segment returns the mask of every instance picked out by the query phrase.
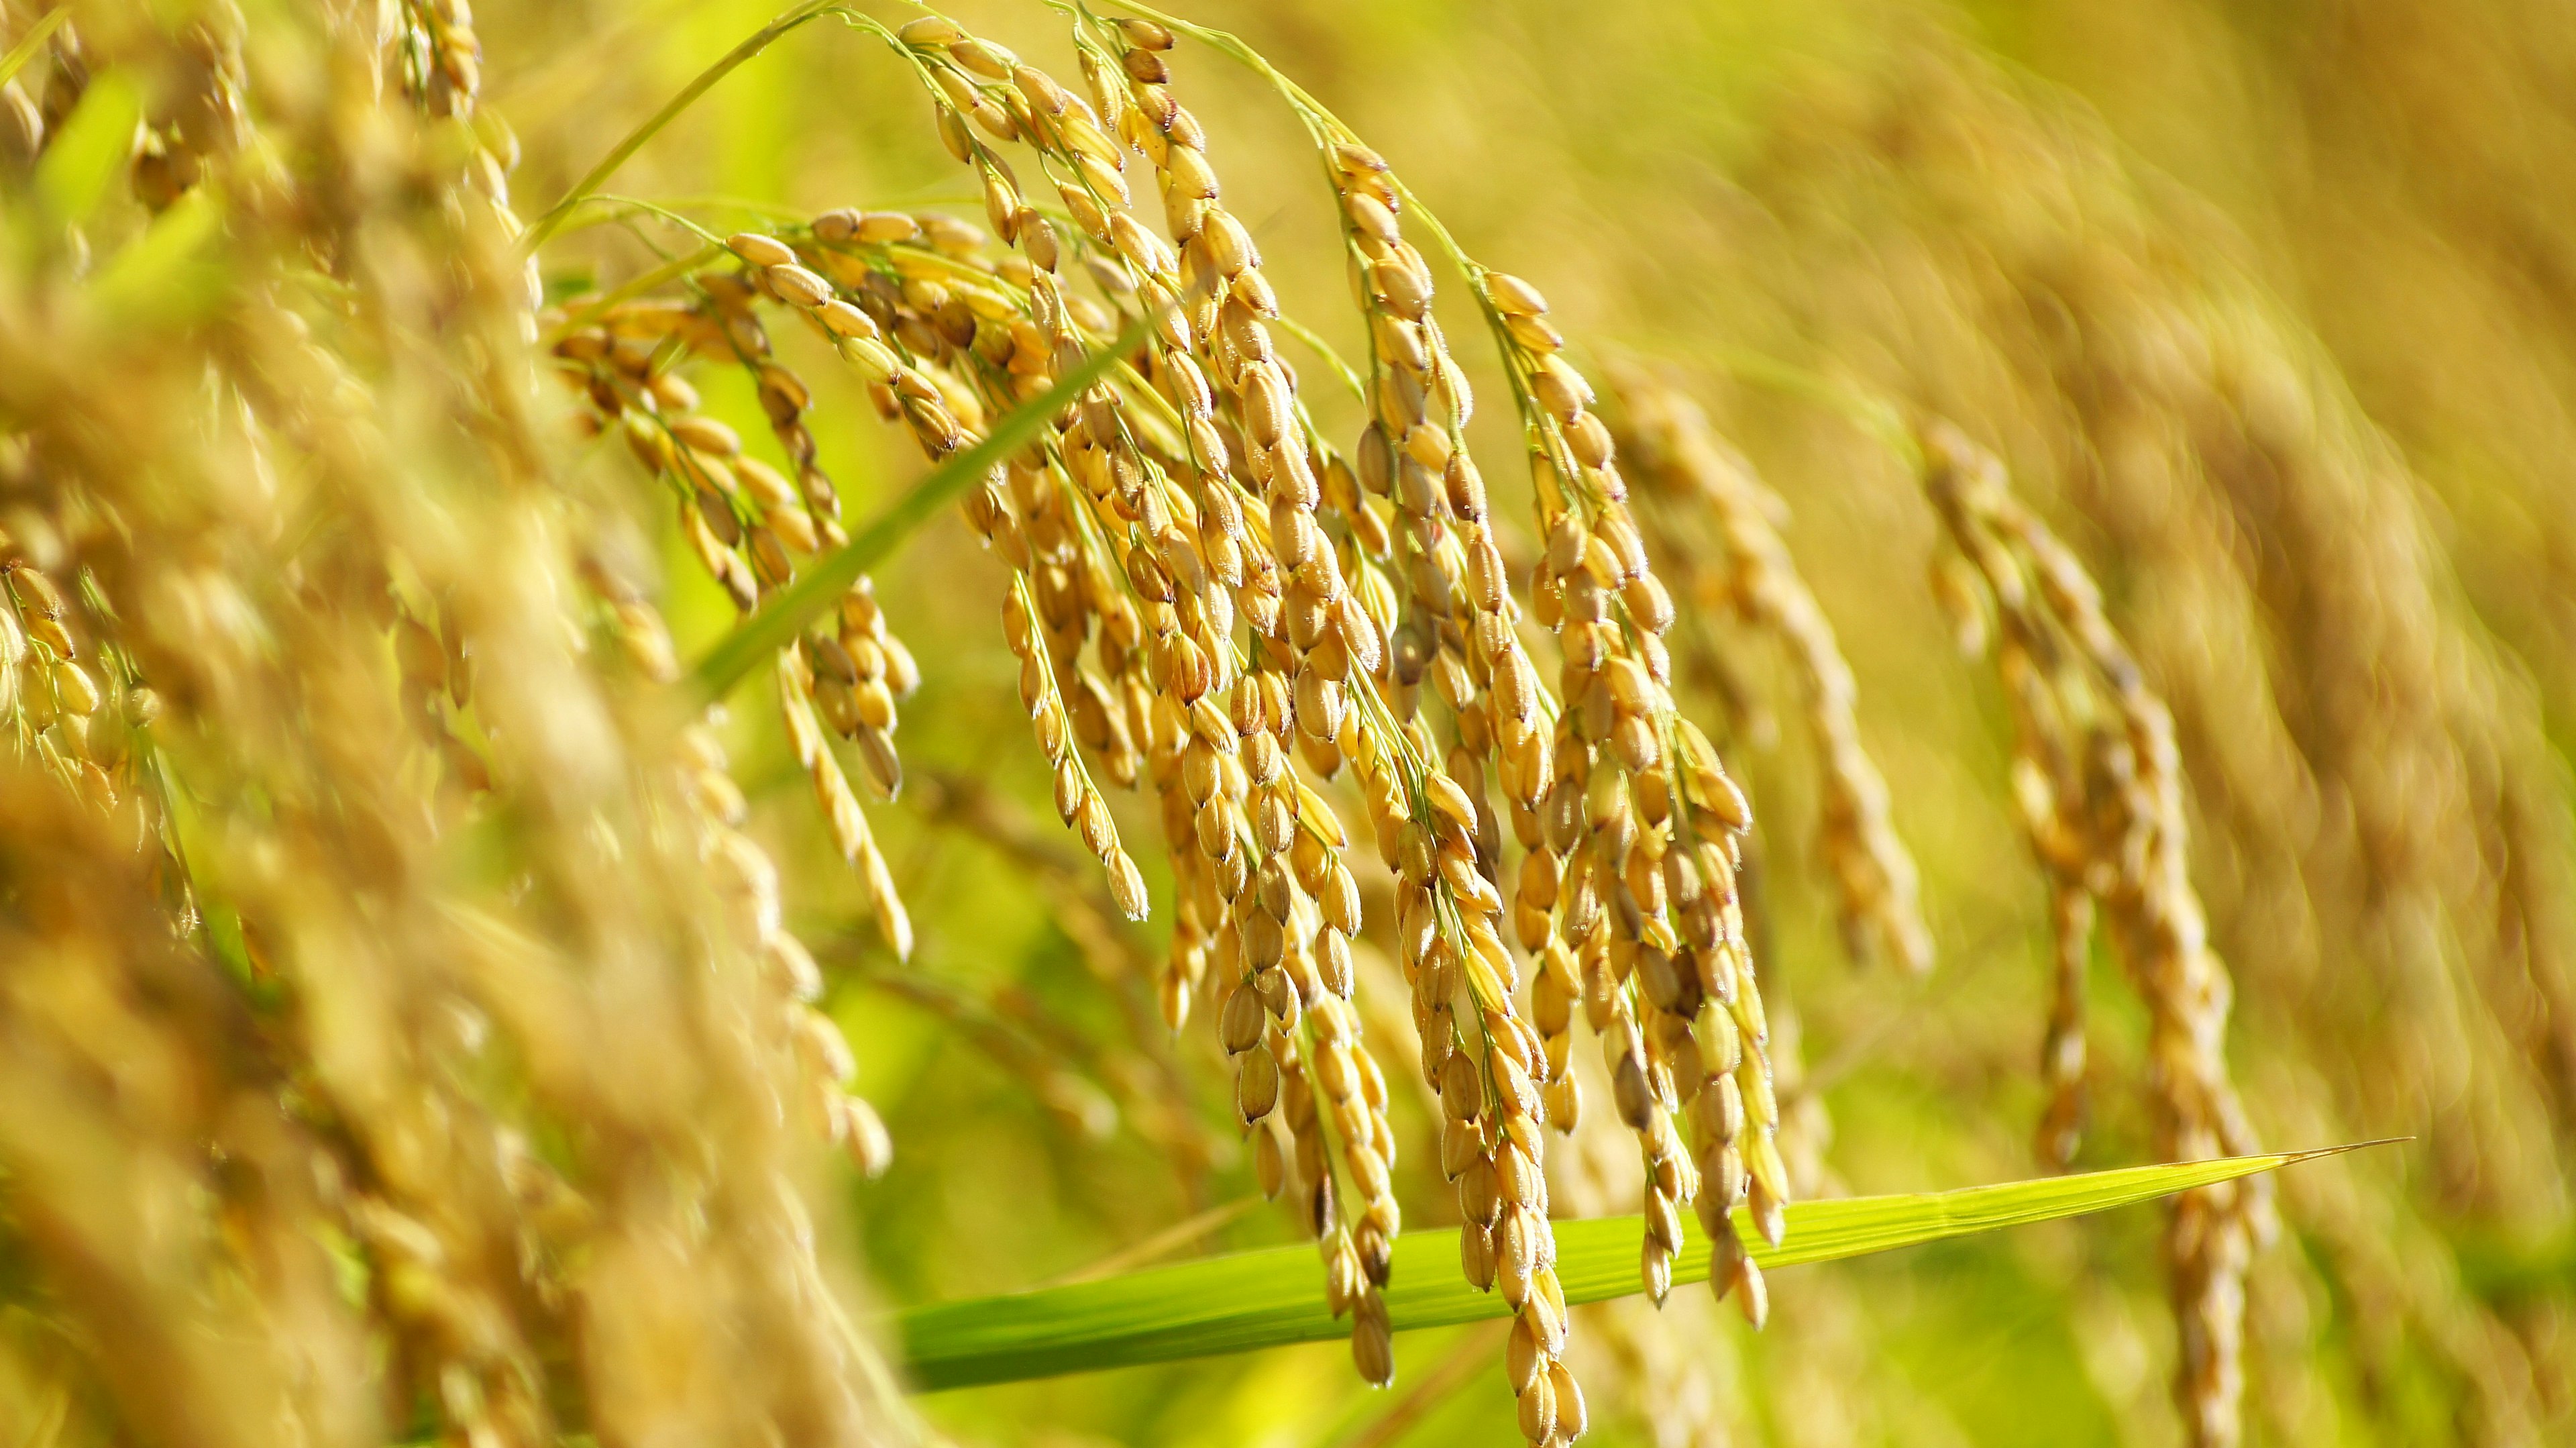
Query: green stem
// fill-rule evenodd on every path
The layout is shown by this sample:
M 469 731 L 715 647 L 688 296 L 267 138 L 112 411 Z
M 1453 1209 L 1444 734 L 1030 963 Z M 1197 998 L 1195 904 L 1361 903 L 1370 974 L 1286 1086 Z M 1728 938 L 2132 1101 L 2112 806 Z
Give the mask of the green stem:
M 709 247 L 689 255 L 675 258 L 601 295 L 567 316 L 549 335 L 549 340 L 589 325 L 623 302 L 645 294 L 714 262 L 726 254 L 720 247 Z
M 804 24 L 839 8 L 830 0 L 808 0 L 778 16 L 704 71 L 659 111 L 628 135 L 562 198 L 532 224 L 522 241 L 522 253 L 532 253 L 562 225 L 574 208 L 590 196 L 638 150 L 717 83 L 780 38 Z
M 1350 365 L 1344 361 L 1323 337 L 1302 323 L 1282 314 L 1268 322 L 1295 337 L 1316 354 L 1357 401 L 1366 406 L 1369 400 L 1367 385 Z

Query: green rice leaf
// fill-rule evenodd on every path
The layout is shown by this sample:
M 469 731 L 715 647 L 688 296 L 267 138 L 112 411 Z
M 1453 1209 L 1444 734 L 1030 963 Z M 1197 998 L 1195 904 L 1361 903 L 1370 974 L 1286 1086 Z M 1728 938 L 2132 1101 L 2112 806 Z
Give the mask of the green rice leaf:
M 33 186 L 42 213 L 53 226 L 77 225 L 87 221 L 129 164 L 144 101 L 137 83 L 121 73 L 112 70 L 93 78 L 77 105 L 39 159 Z
M 223 266 L 209 255 L 222 232 L 222 209 L 207 186 L 190 189 L 107 262 L 92 286 L 90 303 L 115 324 L 125 326 L 168 326 L 194 321 L 207 313 L 221 299 L 227 274 Z
M 1347 1336 L 1350 1319 L 1331 1315 L 1313 1247 L 1299 1245 L 1224 1256 L 1024 1293 L 916 1308 L 900 1315 L 894 1327 L 911 1377 L 923 1389 L 936 1390 L 1249 1350 Z M 1763 1244 L 1740 1208 L 1737 1228 L 1766 1269 L 1840 1259 L 2130 1205 L 2352 1149 L 2348 1147 L 2127 1168 L 1930 1193 L 1791 1203 L 1782 1246 Z M 1386 1305 L 1396 1331 L 1506 1317 L 1510 1309 L 1498 1293 L 1478 1293 L 1460 1278 L 1457 1229 L 1404 1234 L 1395 1245 Z M 1557 1272 L 1569 1304 L 1639 1293 L 1643 1218 L 1630 1216 L 1555 1223 Z M 1692 1232 L 1673 1267 L 1677 1284 L 1706 1275 L 1710 1243 Z
M 5 55 L 0 55 L 0 86 L 16 77 L 56 28 L 69 19 L 71 7 L 66 3 L 58 5 L 37 21 Z
M 799 629 L 833 605 L 859 576 L 890 554 L 913 529 L 1032 439 L 1060 412 L 1145 341 L 1160 314 L 1148 312 L 1113 341 L 1091 352 L 1046 392 L 1003 417 L 981 441 L 945 459 L 910 492 L 883 511 L 845 546 L 817 561 L 771 601 L 709 651 L 694 670 L 694 681 L 704 699 L 720 698 L 753 667 L 793 640 Z

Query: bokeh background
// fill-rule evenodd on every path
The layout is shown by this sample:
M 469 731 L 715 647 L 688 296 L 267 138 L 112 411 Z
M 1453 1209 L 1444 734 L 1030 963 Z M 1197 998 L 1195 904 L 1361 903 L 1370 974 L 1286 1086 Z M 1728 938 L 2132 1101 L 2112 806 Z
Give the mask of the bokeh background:
M 1816 857 L 1810 748 L 1777 656 L 1711 613 L 1692 619 L 1731 667 L 1698 705 L 1757 806 L 1760 904 L 1792 1163 L 1809 1193 L 1917 1190 L 2031 1176 L 2048 963 L 2046 898 L 2010 805 L 2008 721 L 1990 669 L 1962 656 L 1929 580 L 1937 525 L 1911 473 L 1853 413 L 1876 399 L 1947 415 L 2008 460 L 2019 488 L 2083 557 L 2176 719 L 2191 787 L 2195 877 L 2238 990 L 2230 1058 L 2267 1145 L 2413 1138 L 2282 1176 L 2283 1236 L 2258 1259 L 2251 1290 L 2247 1435 L 2258 1444 L 2545 1443 L 2576 1437 L 2576 1248 L 2567 1175 L 2576 1072 L 2576 916 L 2565 756 L 2576 692 L 2576 13 L 2558 0 L 1585 0 L 1198 0 L 1183 14 L 1239 33 L 1367 136 L 1475 254 L 1542 287 L 1583 360 L 1656 367 L 1696 397 L 1779 497 L 1791 549 L 1839 633 L 1938 943 L 1925 981 L 1846 961 Z M 909 964 L 883 954 L 763 711 L 743 706 L 731 735 L 759 820 L 897 1148 L 894 1172 L 847 1188 L 854 1254 L 881 1305 L 999 1292 L 1169 1256 L 1298 1240 L 1286 1210 L 1257 1200 L 1208 1022 L 1171 1039 L 1150 997 L 1159 931 L 1119 922 L 1090 863 L 1053 822 L 994 616 L 1000 574 L 949 518 L 877 576 L 890 621 L 926 666 L 902 733 L 911 786 L 877 817 L 920 934 Z M 1760 1335 L 1697 1290 L 1578 1311 L 1576 1355 L 1601 1443 L 2165 1444 L 2180 1441 L 2154 1212 L 2138 1212 L 1780 1276 Z M 1482 1329 L 1405 1335 L 1391 1392 L 1363 1388 L 1337 1344 L 921 1398 L 924 1417 L 962 1442 L 1388 1445 L 1510 1441 L 1512 1400 Z M 877 42 L 824 24 L 753 60 L 641 153 L 611 189 L 699 209 L 977 206 L 971 178 L 939 149 L 925 100 Z M 632 123 L 768 17 L 767 0 L 487 7 L 487 98 L 520 132 L 523 204 L 555 196 Z M 1286 108 L 1231 61 L 1184 41 L 1172 69 L 1290 313 L 1346 351 L 1360 345 L 1327 190 Z M 2107 957 L 2096 965 L 2088 1167 L 2148 1160 L 2142 1010 Z M 910 443 L 876 423 L 857 385 L 815 356 L 813 428 L 858 517 L 919 472 Z M 1635 1161 L 1599 1113 L 1557 1164 L 1565 1209 L 1633 1210 Z M 1034 0 L 978 0 L 951 13 L 1068 77 L 1062 19 Z M 559 286 L 649 263 L 632 237 L 603 227 L 557 249 Z M 673 541 L 671 615 L 688 648 L 732 617 Z M 710 410 L 763 433 L 747 383 L 709 376 Z M 1408 1225 L 1453 1219 L 1438 1181 L 1406 1175 Z M 1422 1162 L 1432 1119 L 1397 1080 L 1398 1139 Z M 1526 501 L 1495 466 L 1507 537 L 1527 555 Z M 1499 458 L 1515 444 L 1498 401 L 1479 424 Z M 1327 429 L 1356 434 L 1358 407 L 1327 397 Z

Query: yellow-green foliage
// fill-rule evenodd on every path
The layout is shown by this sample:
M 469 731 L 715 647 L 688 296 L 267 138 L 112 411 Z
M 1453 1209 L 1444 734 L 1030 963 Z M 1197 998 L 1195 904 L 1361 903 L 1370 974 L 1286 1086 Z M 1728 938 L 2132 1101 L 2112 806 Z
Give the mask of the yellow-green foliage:
M 1049 1443 L 2546 1443 L 2575 1433 L 2576 880 L 2564 753 L 2576 697 L 2576 21 L 2554 0 L 2326 0 L 2292 14 L 2179 0 L 1593 0 L 1134 3 L 691 0 L 0 0 L 0 1438 L 25 1444 Z M 2271 1152 L 2398 1135 L 2410 1143 L 2265 1174 Z M 2027 1225 L 2176 1190 L 2155 1212 Z

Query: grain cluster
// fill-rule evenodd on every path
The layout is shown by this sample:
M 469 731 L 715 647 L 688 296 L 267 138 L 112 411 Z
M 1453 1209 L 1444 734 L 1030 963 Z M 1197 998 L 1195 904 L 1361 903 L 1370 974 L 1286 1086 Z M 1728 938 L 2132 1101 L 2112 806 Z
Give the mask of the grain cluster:
M 1792 1193 L 1837 1190 L 1780 963 L 1768 871 L 1812 869 L 1852 956 L 1899 1012 L 1934 960 L 1926 877 L 1898 828 L 1919 787 L 1873 754 L 1858 679 L 1769 491 L 1674 372 L 1591 358 L 1538 285 L 1480 260 L 1371 141 L 1239 39 L 1137 5 L 1056 0 L 1073 66 L 1055 73 L 926 6 L 798 6 L 762 34 L 836 30 L 955 164 L 963 207 L 855 196 L 811 212 L 607 195 L 604 169 L 542 214 L 514 197 L 521 142 L 484 96 L 485 50 L 466 0 L 271 7 L 95 0 L 67 11 L 0 10 L 0 887 L 0 1256 L 28 1270 L 1 1285 L 0 1417 L 32 1442 L 897 1443 L 923 1433 L 842 1278 L 844 1188 L 906 1167 L 842 1024 L 854 985 L 917 1007 L 1001 1066 L 1075 1150 L 1135 1129 L 1193 1185 L 1234 1170 L 1308 1239 L 1361 1381 L 1394 1382 L 1389 1290 L 1407 1203 L 1460 1230 L 1459 1274 L 1509 1310 L 1500 1350 L 1517 1431 L 1536 1448 L 1575 1442 L 1613 1410 L 1674 1444 L 1719 1439 L 1734 1375 L 1695 1354 L 1721 1303 L 1762 1329 Z M 2461 941 L 2511 1007 L 2379 1026 L 2394 1090 L 2431 1096 L 2468 1032 L 2574 1075 L 2550 927 L 2544 715 L 2443 594 L 2401 464 L 2317 412 L 2292 350 L 2242 297 L 2191 297 L 2079 215 L 2051 218 L 2064 270 L 1908 255 L 1951 313 L 1988 294 L 2061 303 L 2083 345 L 2046 359 L 2075 401 L 2041 422 L 1934 388 L 1871 414 L 1919 419 L 1887 451 L 2008 724 L 2011 819 L 2045 886 L 2049 949 L 2037 1157 L 2071 1165 L 2105 1075 L 2090 965 L 2107 952 L 2144 1012 L 2137 1085 L 2164 1160 L 2257 1149 L 2229 1050 L 2237 993 L 2212 931 L 2259 917 L 2407 981 L 2419 940 Z M 922 711 L 970 687 L 925 644 L 947 620 L 848 551 L 834 396 L 948 476 L 990 591 L 944 590 L 1006 653 L 1037 796 L 922 765 Z M 901 843 L 918 832 L 975 841 L 1127 1014 L 1095 1031 L 948 980 Z M 2187 1435 L 2206 1448 L 2240 1441 L 2250 1279 L 2276 1223 L 2254 1180 L 2186 1195 L 2163 1235 Z M 1247 172 L 1191 107 L 1241 91 L 1294 124 L 1305 206 L 1328 214 L 1351 309 L 1311 325 L 1285 314 Z M 1641 1210 L 1640 1285 L 1663 1308 L 1687 1237 L 1710 1243 L 1709 1297 L 1576 1332 L 1553 1223 Z M 2510 1334 L 2488 1310 L 2371 1253 L 2366 1205 L 2306 1203 L 2353 1281 L 2460 1342 Z M 874 939 L 808 928 L 802 863 L 761 809 L 762 742 L 774 740 Z M 2164 613 L 2110 601 L 2049 510 L 2067 497 L 2194 601 Z M 741 689 L 691 666 L 673 625 L 694 590 L 763 655 Z M 1813 839 L 1781 849 L 1759 714 L 1794 716 Z M 2058 194 L 2048 141 L 1937 93 L 1913 118 L 1951 116 Z M 656 248 L 659 266 L 599 269 L 566 238 L 596 224 Z M 2555 1119 L 2533 1085 L 2471 1138 Z M 2494 1416 L 2541 1394 L 2490 1378 Z

